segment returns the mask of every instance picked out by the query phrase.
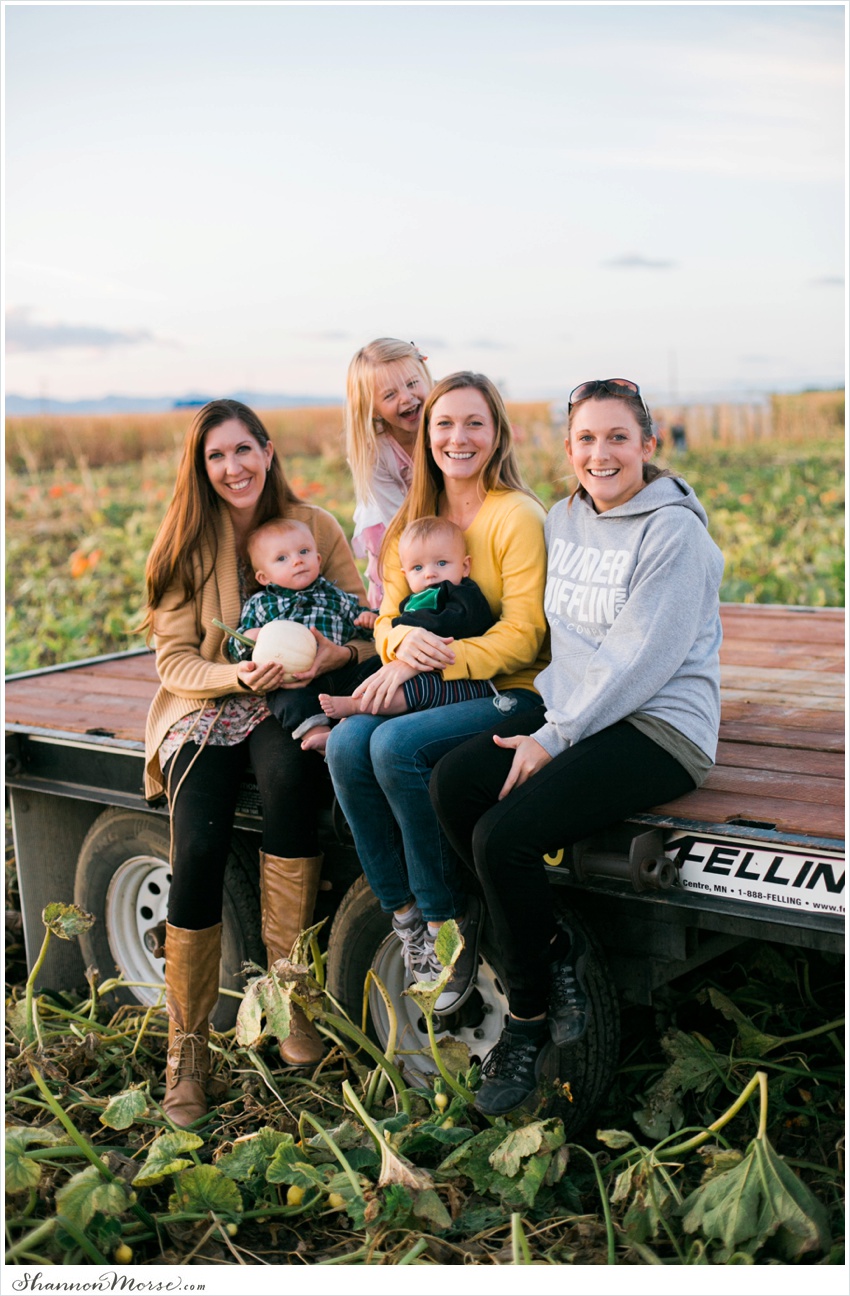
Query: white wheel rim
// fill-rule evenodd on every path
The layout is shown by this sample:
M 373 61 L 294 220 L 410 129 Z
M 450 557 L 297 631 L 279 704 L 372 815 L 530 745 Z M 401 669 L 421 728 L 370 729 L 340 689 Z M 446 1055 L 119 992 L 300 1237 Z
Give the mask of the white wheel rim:
M 403 994 L 405 979 L 400 940 L 391 932 L 379 946 L 372 967 L 386 989 L 397 1014 L 396 1064 L 401 1066 L 407 1080 L 414 1085 L 429 1087 L 438 1069 L 431 1054 L 427 1031 L 421 1012 L 411 997 Z M 466 1044 L 472 1061 L 481 1062 L 497 1042 L 508 1017 L 507 996 L 499 978 L 486 960 L 480 957 L 476 988 L 479 998 L 466 1014 L 462 1008 L 458 1017 L 473 1017 L 475 1024 L 459 1025 L 446 1016 L 447 1029 L 435 1031 L 437 1039 L 450 1036 Z M 383 998 L 377 988 L 371 987 L 369 997 L 369 1005 L 378 1038 L 383 1048 L 389 1039 L 389 1019 Z
M 158 987 L 164 983 L 165 958 L 155 958 L 145 944 L 144 937 L 151 927 L 166 920 L 168 895 L 171 879 L 170 867 L 162 860 L 152 856 L 137 856 L 129 859 L 116 870 L 108 888 L 105 909 L 105 919 L 110 950 L 121 975 L 129 982 L 154 982 Z M 152 985 L 133 985 L 132 992 L 141 1003 L 151 1005 L 158 1001 L 161 992 Z

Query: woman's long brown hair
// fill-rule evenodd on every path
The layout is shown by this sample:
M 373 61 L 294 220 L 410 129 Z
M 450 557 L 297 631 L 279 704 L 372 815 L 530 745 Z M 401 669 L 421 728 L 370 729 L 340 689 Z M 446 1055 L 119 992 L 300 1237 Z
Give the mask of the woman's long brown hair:
M 216 518 L 222 505 L 207 476 L 204 458 L 204 443 L 207 432 L 235 418 L 262 449 L 271 441 L 268 433 L 258 416 L 247 406 L 236 400 L 222 399 L 208 403 L 197 414 L 184 442 L 173 497 L 158 531 L 146 564 L 146 613 L 141 626 L 150 642 L 153 628 L 153 614 L 170 588 L 179 583 L 183 597 L 181 605 L 193 601 L 212 573 L 216 560 Z M 274 517 L 285 516 L 289 505 L 301 502 L 287 481 L 277 456 L 273 454 L 262 493 L 258 502 L 255 520 L 258 525 Z M 212 548 L 212 566 L 198 579 L 198 557 L 205 541 Z

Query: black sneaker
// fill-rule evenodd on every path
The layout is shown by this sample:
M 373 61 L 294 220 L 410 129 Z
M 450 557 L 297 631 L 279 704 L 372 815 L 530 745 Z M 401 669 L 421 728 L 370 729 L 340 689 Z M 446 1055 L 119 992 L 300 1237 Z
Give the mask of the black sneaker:
M 514 1032 L 506 1027 L 497 1043 L 484 1060 L 482 1067 L 483 1083 L 476 1096 L 474 1107 L 486 1116 L 498 1116 L 508 1113 L 525 1101 L 537 1089 L 544 1052 L 549 1040 L 544 1031 L 538 1039 Z
M 477 895 L 470 894 L 467 898 L 467 911 L 463 921 L 459 923 L 459 931 L 465 944 L 452 970 L 452 976 L 435 1006 L 436 1013 L 442 1015 L 453 1013 L 463 1005 L 473 991 L 477 977 L 479 944 L 482 924 L 482 905 Z M 426 928 L 426 949 L 433 950 L 435 936 Z M 437 976 L 442 969 L 434 951 L 433 959 Z
M 581 933 L 567 928 L 571 942 L 569 955 L 551 964 L 551 979 L 548 1010 L 548 1019 L 551 1038 L 557 1047 L 571 1046 L 581 1040 L 586 1032 L 589 1012 L 585 978 L 588 951 L 586 939 Z

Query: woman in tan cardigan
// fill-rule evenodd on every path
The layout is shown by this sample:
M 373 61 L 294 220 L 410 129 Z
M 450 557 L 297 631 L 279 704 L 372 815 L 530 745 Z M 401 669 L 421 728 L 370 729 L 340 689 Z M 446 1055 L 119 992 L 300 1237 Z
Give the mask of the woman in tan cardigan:
M 254 582 L 244 545 L 251 530 L 271 517 L 286 516 L 305 522 L 313 532 L 322 561 L 321 574 L 364 602 L 365 593 L 342 529 L 327 511 L 300 502 L 287 482 L 265 428 L 251 409 L 234 400 L 217 400 L 200 409 L 184 445 L 173 499 L 153 545 L 147 567 L 147 630 L 154 640 L 161 684 L 149 712 L 146 735 L 146 795 L 168 794 L 171 807 L 172 875 L 166 930 L 166 1000 L 170 1021 L 164 1107 L 175 1124 L 186 1126 L 207 1112 L 209 1018 L 218 997 L 223 878 L 241 776 L 251 759 L 264 810 L 260 865 L 263 935 L 270 962 L 287 955 L 300 930 L 310 924 L 322 865 L 316 826 L 324 771 L 317 755 L 303 750 L 269 713 L 262 695 L 278 687 L 301 687 L 316 675 L 375 651 L 369 642 L 338 646 L 315 631 L 319 646 L 313 667 L 295 685 L 283 685 L 281 666 L 228 661 L 224 633 L 213 621 L 237 626 L 243 601 Z M 322 1054 L 321 1038 L 304 1014 L 295 1008 L 289 1038 L 280 1046 L 283 1061 L 294 1066 L 317 1063 Z

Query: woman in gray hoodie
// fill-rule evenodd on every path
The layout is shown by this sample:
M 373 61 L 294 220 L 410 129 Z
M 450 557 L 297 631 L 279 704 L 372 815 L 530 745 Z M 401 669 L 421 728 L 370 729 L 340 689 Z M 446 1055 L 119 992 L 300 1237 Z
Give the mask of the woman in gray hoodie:
M 583 938 L 556 921 L 542 856 L 654 805 L 669 801 L 699 786 L 714 763 L 720 714 L 719 593 L 724 558 L 708 534 L 706 514 L 689 485 L 649 463 L 656 446 L 650 414 L 635 382 L 611 378 L 581 384 L 571 392 L 566 452 L 579 483 L 571 497 L 552 508 L 545 525 L 548 558 L 545 609 L 551 632 L 552 662 L 534 681 L 544 703 L 457 748 L 438 763 L 430 784 L 433 804 L 451 844 L 478 874 L 508 979 L 510 1018 L 499 1042 L 486 1059 L 476 1106 L 490 1116 L 506 1113 L 524 1101 L 536 1088 L 544 1047 L 551 1037 L 557 1046 L 576 1042 L 586 1031 L 588 1006 L 582 979 L 587 953 Z

